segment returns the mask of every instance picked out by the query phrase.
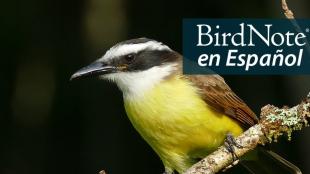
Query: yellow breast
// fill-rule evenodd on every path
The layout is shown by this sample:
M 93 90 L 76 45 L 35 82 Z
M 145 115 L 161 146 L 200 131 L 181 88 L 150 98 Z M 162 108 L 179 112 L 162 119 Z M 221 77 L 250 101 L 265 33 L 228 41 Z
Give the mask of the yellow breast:
M 202 100 L 196 88 L 191 85 L 188 81 L 178 75 L 161 82 L 140 96 L 135 98 L 125 98 L 125 107 L 127 114 L 133 125 L 136 129 L 158 154 L 166 165 L 173 165 L 179 160 L 184 160 L 176 158 L 186 158 L 186 156 L 203 156 L 221 145 L 228 131 L 234 135 L 238 135 L 242 132 L 242 128 L 233 120 L 226 116 L 215 111 Z

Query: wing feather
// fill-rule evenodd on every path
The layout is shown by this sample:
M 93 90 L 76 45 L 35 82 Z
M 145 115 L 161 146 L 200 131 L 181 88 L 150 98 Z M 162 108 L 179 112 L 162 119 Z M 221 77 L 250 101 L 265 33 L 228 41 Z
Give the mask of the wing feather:
M 243 126 L 247 128 L 257 123 L 258 120 L 254 112 L 245 104 L 243 100 L 238 97 L 230 88 L 225 82 L 221 76 L 217 75 L 186 75 L 185 77 L 195 86 L 199 89 L 202 97 L 207 104 L 211 106 L 218 111 L 223 113 L 238 121 Z

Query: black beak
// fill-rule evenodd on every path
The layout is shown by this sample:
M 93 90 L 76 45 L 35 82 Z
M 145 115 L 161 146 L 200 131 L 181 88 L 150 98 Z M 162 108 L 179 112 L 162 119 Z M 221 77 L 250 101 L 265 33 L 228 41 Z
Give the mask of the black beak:
M 70 80 L 78 79 L 86 77 L 95 77 L 100 75 L 107 74 L 111 73 L 116 72 L 117 68 L 113 66 L 111 66 L 101 62 L 95 62 L 79 70 L 71 76 Z

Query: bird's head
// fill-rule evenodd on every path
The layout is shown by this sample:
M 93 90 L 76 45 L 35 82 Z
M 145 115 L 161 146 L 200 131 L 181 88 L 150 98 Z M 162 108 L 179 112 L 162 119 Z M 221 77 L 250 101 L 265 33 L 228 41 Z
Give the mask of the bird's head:
M 77 79 L 85 77 L 98 77 L 102 79 L 106 79 L 116 83 L 125 95 L 134 95 L 138 93 L 143 93 L 143 91 L 148 89 L 175 72 L 180 64 L 181 57 L 179 54 L 160 42 L 151 39 L 143 38 L 139 38 L 137 39 L 127 40 L 119 43 L 109 49 L 102 57 L 91 64 L 79 70 L 72 75 L 71 79 Z

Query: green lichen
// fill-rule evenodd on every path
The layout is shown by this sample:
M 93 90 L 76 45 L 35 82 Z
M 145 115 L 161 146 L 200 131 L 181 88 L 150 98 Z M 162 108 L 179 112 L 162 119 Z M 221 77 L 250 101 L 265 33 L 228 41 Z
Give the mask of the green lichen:
M 303 106 L 303 110 L 309 110 L 310 106 L 310 103 L 305 104 Z
M 292 132 L 296 130 L 300 130 L 304 127 L 306 127 L 310 125 L 310 123 L 308 119 L 310 119 L 310 94 L 309 92 L 309 96 L 298 105 L 292 108 L 284 107 L 280 109 L 272 105 L 267 105 L 262 108 L 261 117 L 261 122 L 263 126 L 263 131 L 270 143 L 271 142 L 277 142 L 278 137 L 283 135 L 284 134 L 288 135 L 287 136 L 289 141 L 291 140 L 292 136 Z
M 292 126 L 297 124 L 300 120 L 298 117 L 289 117 L 285 120 L 283 120 L 282 125 Z
M 272 113 L 266 116 L 266 120 L 270 122 L 271 123 L 276 123 L 280 124 L 280 129 L 272 130 L 274 129 L 269 130 L 267 137 L 270 142 L 275 141 L 273 142 L 277 142 L 278 137 L 286 133 L 289 141 L 291 140 L 291 136 L 293 131 L 296 130 L 300 130 L 303 126 L 304 125 L 300 123 L 301 121 L 297 114 L 298 114 L 298 109 L 296 105 L 295 107 L 288 109 L 284 108 L 282 109 L 276 108 L 274 111 L 274 113 Z M 307 106 L 303 106 L 306 107 L 307 109 Z
M 295 125 L 301 121 L 301 120 L 297 115 L 297 107 L 294 107 L 290 109 L 276 109 L 275 112 L 277 114 L 271 114 L 266 116 L 266 120 L 270 122 L 278 122 L 282 124 L 280 125 L 287 126 L 291 126 Z
M 278 116 L 274 114 L 271 114 L 266 116 L 266 120 L 268 120 L 270 122 L 275 122 L 279 120 L 279 117 Z

